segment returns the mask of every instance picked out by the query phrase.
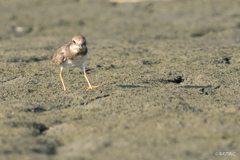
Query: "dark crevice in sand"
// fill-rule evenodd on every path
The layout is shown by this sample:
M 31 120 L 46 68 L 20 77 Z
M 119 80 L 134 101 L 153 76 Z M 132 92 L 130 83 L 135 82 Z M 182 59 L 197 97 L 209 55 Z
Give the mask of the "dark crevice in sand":
M 5 49 L 4 52 L 6 53 L 7 52 L 11 52 L 24 51 L 39 50 L 52 50 L 56 49 L 52 46 L 45 46 L 47 47 L 43 47 L 29 48 L 25 48 L 11 49 Z
M 47 128 L 44 124 L 38 123 L 33 123 L 33 126 L 34 128 L 39 130 L 39 134 L 41 134 L 45 131 L 48 130 L 48 126 Z
M 24 59 L 26 58 L 16 58 L 8 59 L 7 62 L 14 62 L 15 63 L 24 62 L 28 63 L 33 62 L 37 62 L 47 60 L 49 60 L 49 57 L 45 57 L 39 58 L 35 57 L 32 57 L 28 58 Z
M 71 104 L 65 105 L 65 109 L 66 108 L 79 105 L 85 105 L 89 104 L 89 103 L 101 98 L 105 98 L 110 96 L 110 94 L 108 93 L 104 93 L 106 94 L 101 94 L 94 97 L 93 98 L 90 94 L 90 96 L 86 95 L 83 96 L 82 99 L 79 100 L 78 103 Z M 60 107 L 63 105 L 58 105 L 55 107 Z
M 157 60 L 150 61 L 148 60 L 143 60 L 142 63 L 144 65 L 148 65 L 157 64 L 161 63 L 160 60 L 155 61 Z
M 46 129 L 47 131 L 48 127 L 45 127 L 47 126 L 41 123 L 31 122 L 33 123 L 27 122 L 5 122 L 4 124 L 11 127 L 16 128 L 21 127 L 34 128 L 38 130 L 40 132 L 37 134 L 36 135 L 42 134 Z
M 119 87 L 124 88 L 137 88 L 142 86 L 136 85 L 118 85 Z
M 111 96 L 108 94 L 106 94 L 102 96 L 98 96 L 94 99 L 100 99 L 101 98 Z
M 227 58 L 227 57 L 222 60 L 224 60 L 226 64 L 230 64 L 230 59 L 232 58 Z
M 221 87 L 220 85 L 216 87 L 213 89 L 217 89 Z
M 194 107 L 189 106 L 189 104 L 185 103 L 179 103 L 180 104 L 174 107 L 177 109 L 179 109 L 185 111 L 189 112 L 187 111 L 196 112 L 203 112 L 203 110 L 201 109 L 197 109 Z
M 112 64 L 110 64 L 110 65 L 105 67 L 105 70 L 108 70 L 112 68 L 115 68 L 116 66 Z
M 185 80 L 181 78 L 183 77 L 179 76 L 176 78 L 167 80 L 167 82 L 175 83 L 179 84 Z
M 203 88 L 200 90 L 202 93 L 203 94 L 208 95 L 208 92 L 205 92 L 205 88 Z
M 26 112 L 30 112 L 39 113 L 47 111 L 46 109 L 39 107 L 35 107 L 37 108 L 30 108 L 23 110 Z
M 182 86 L 182 88 L 200 88 L 204 89 L 207 88 L 211 88 L 212 86 L 211 85 L 207 86 L 195 86 L 185 85 L 187 86 Z
M 155 84 L 156 82 L 165 83 L 163 84 L 174 83 L 179 84 L 184 81 L 181 76 L 177 76 L 177 78 L 169 79 L 165 80 L 167 79 L 160 79 L 150 80 L 146 80 L 142 81 L 142 83 L 149 84 Z M 131 86 L 133 87 L 124 85 L 121 87 L 125 88 L 124 87 L 138 88 L 136 86 L 134 87 L 135 86 Z M 194 86 L 180 86 L 183 88 L 188 88 L 186 87 L 192 88 L 190 87 L 194 88 Z M 138 87 L 145 88 L 150 88 L 145 86 L 140 86 Z M 199 88 L 201 88 L 200 86 Z
M 87 105 L 90 101 L 94 101 L 98 99 L 103 98 L 110 96 L 110 94 L 105 94 L 97 96 L 96 97 L 89 100 L 88 102 L 82 103 L 79 105 Z
M 90 74 L 89 71 L 93 71 L 95 69 L 91 68 L 87 68 L 86 70 L 87 74 Z
M 18 150 L 5 150 L 2 152 L 4 155 L 17 154 L 21 154 L 22 152 Z
M 204 33 L 195 33 L 191 34 L 191 37 L 200 37 L 204 36 Z
M 48 147 L 45 149 L 35 148 L 34 147 L 31 151 L 35 153 L 42 154 L 52 155 L 56 154 L 56 147 Z

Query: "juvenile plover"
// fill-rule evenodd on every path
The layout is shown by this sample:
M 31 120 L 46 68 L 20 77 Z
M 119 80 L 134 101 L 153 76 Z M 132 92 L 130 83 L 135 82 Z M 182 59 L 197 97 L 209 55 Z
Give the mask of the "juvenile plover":
M 62 72 L 64 68 L 74 68 L 78 67 L 83 69 L 84 73 L 84 77 L 85 77 L 88 83 L 89 87 L 86 91 L 88 91 L 93 88 L 97 88 L 99 86 L 92 86 L 89 81 L 86 74 L 85 67 L 84 63 L 87 58 L 89 54 L 86 44 L 86 40 L 84 36 L 80 35 L 77 35 L 72 38 L 72 42 L 67 43 L 57 50 L 52 59 L 52 62 L 56 65 L 60 66 L 60 78 L 62 82 L 64 91 L 66 91 L 66 88 L 63 79 L 63 74 Z

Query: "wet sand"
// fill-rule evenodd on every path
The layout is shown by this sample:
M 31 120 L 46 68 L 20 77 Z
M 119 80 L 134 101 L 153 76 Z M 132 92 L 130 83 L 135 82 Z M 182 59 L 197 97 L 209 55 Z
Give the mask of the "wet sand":
M 10 0 L 1 2 L 0 11 L 1 22 L 0 39 L 0 127 L 0 159 L 16 159 L 20 160 L 41 159 L 84 159 L 182 159 L 186 160 L 199 159 L 205 160 L 220 159 L 239 159 L 240 153 L 240 96 L 239 92 L 240 88 L 240 2 L 236 0 L 180 0 L 133 3 L 112 3 L 102 0 L 97 1 L 91 0 L 51 1 Z M 51 58 L 57 49 L 64 44 L 70 41 L 73 36 L 79 34 L 85 35 L 90 54 L 85 64 L 89 79 L 94 86 L 98 84 L 99 88 L 85 92 L 88 86 L 81 69 L 69 69 L 63 71 L 67 91 L 64 93 L 59 76 L 60 68 L 51 63 Z M 235 156 L 228 157 L 214 154 L 221 152 L 235 152 Z

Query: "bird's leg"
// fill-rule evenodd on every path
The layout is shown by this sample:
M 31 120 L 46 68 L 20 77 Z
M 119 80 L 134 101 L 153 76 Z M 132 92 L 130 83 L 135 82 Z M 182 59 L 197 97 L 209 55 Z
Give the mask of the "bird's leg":
M 60 72 L 60 78 L 62 82 L 64 91 L 66 91 L 66 89 L 63 79 L 62 69 Z
M 84 69 L 84 76 L 86 79 L 88 83 L 89 87 L 86 91 L 86 92 L 90 90 L 90 89 L 97 88 L 99 87 L 97 86 L 92 86 L 89 81 L 87 77 L 87 75 Z

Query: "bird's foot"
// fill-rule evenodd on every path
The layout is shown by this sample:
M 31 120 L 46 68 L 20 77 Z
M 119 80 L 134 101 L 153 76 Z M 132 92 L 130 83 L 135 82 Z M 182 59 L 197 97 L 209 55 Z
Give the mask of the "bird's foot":
M 97 88 L 98 88 L 98 86 L 94 86 L 90 85 L 88 89 L 86 91 L 87 93 L 90 89 Z

